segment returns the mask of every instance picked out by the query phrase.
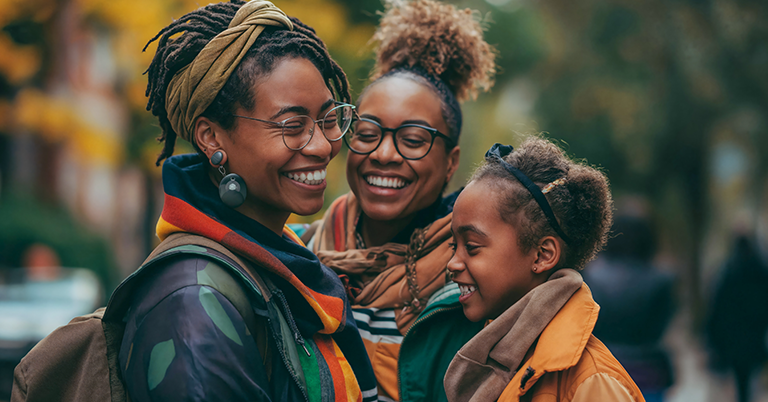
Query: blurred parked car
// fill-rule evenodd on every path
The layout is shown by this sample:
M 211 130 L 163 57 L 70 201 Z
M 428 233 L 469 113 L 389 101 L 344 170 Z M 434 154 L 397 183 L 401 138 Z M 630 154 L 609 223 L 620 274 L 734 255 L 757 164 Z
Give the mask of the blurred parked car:
M 52 277 L 31 279 L 34 274 L 20 270 L 20 277 L 9 283 L 0 283 L 0 401 L 10 397 L 13 378 L 13 370 L 20 360 L 38 342 L 58 327 L 66 324 L 74 317 L 92 312 L 102 303 L 102 287 L 98 278 L 91 270 L 80 268 L 55 268 L 57 275 Z

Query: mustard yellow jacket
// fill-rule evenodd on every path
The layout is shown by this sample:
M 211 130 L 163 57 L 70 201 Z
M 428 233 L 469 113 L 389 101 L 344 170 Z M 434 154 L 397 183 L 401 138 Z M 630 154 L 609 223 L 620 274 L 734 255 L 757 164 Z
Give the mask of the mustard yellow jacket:
M 644 402 L 644 398 L 632 379 L 610 352 L 592 333 L 598 315 L 599 307 L 594 301 L 587 285 L 582 285 L 543 331 L 533 351 L 528 354 L 525 361 L 499 398 L 499 402 L 584 402 L 591 401 L 632 402 Z

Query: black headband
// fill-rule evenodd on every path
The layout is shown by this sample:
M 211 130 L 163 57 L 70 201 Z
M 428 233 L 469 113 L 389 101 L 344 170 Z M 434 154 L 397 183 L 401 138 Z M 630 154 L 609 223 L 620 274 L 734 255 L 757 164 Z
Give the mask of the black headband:
M 502 159 L 512 152 L 514 148 L 510 145 L 503 145 L 499 143 L 495 143 L 485 154 L 486 160 L 493 160 L 499 163 L 510 173 L 529 191 L 544 213 L 550 225 L 566 244 L 570 244 L 571 242 L 568 236 L 562 230 L 552 210 L 550 205 L 539 187 L 521 171 Z

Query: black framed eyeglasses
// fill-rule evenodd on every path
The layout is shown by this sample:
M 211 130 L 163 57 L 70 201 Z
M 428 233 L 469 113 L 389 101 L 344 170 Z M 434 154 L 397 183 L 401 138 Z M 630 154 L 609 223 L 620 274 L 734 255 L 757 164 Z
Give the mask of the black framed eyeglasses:
M 297 151 L 302 149 L 308 145 L 313 136 L 316 126 L 319 126 L 326 139 L 330 142 L 335 142 L 340 140 L 349 129 L 356 115 L 355 106 L 349 104 L 337 102 L 335 106 L 325 114 L 322 119 L 316 120 L 306 115 L 293 116 L 284 120 L 278 122 L 266 120 L 245 116 L 233 114 L 236 117 L 257 121 L 274 125 L 282 129 L 281 133 L 284 144 L 291 150 Z
M 441 137 L 449 147 L 453 142 L 449 137 L 434 128 L 417 124 L 405 124 L 395 128 L 385 128 L 375 121 L 367 118 L 359 118 L 353 122 L 350 133 L 345 139 L 350 151 L 357 154 L 366 155 L 375 151 L 381 144 L 386 133 L 390 131 L 393 135 L 395 149 L 406 160 L 417 160 L 423 158 L 430 152 L 436 137 Z

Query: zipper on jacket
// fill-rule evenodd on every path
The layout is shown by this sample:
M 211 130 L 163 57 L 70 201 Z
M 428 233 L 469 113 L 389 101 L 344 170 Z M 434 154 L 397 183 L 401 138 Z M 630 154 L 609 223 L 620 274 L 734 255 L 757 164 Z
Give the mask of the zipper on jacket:
M 280 354 L 284 365 L 303 396 L 305 402 L 309 402 L 309 398 L 307 392 L 302 387 L 297 374 L 285 355 L 285 349 L 280 341 L 278 345 L 277 339 L 283 339 L 281 335 L 277 334 L 272 325 L 272 319 L 268 317 L 267 319 L 273 338 L 280 349 Z M 250 286 L 254 290 L 263 297 L 265 297 L 254 283 L 252 279 L 238 269 L 235 269 L 238 275 L 246 281 Z M 286 302 L 285 307 L 287 311 L 287 304 L 284 297 L 279 289 L 270 289 L 273 296 L 278 295 L 278 299 L 281 300 L 281 304 Z M 290 327 L 292 322 L 294 328 L 295 326 L 292 316 L 288 311 L 283 314 L 290 319 L 288 321 Z M 213 256 L 228 265 L 230 265 L 227 261 L 217 256 Z M 304 341 L 299 336 L 302 346 Z M 297 332 L 294 332 L 294 337 L 297 337 Z
M 282 337 L 278 335 L 272 325 L 272 320 L 268 317 L 268 321 L 273 338 L 278 346 L 279 352 L 284 365 L 297 386 L 302 394 L 305 402 L 309 402 L 308 395 L 301 386 L 298 376 L 295 371 L 292 365 L 288 361 L 287 357 L 285 355 L 283 346 L 277 342 L 278 339 L 282 339 Z
M 273 292 L 273 295 L 277 295 L 280 300 L 283 307 L 284 313 L 287 319 L 288 324 L 294 336 L 294 339 L 303 349 L 309 358 L 311 355 L 305 344 L 305 343 L 291 314 L 289 313 L 287 301 L 281 291 Z
M 417 325 L 423 322 L 436 314 L 444 312 L 459 309 L 463 307 L 459 304 L 458 306 L 454 306 L 438 308 L 430 312 L 426 315 L 417 319 L 411 326 L 408 330 L 404 336 L 400 346 L 401 352 L 408 336 Z M 399 400 L 402 401 L 403 399 L 403 391 L 401 383 L 400 370 L 400 363 L 401 361 L 398 357 L 397 371 L 396 375 L 397 379 L 397 386 L 399 393 Z
M 281 335 L 277 333 L 277 332 L 271 324 L 272 320 L 268 318 L 268 322 L 270 323 L 270 329 L 279 349 L 281 349 L 279 353 L 284 364 L 295 383 L 304 397 L 305 402 L 309 402 L 308 394 L 302 387 L 301 383 L 295 370 L 286 357 L 285 349 L 281 341 L 278 345 L 277 339 L 283 339 Z M 278 299 L 284 302 L 284 297 L 278 289 L 271 289 L 272 295 L 274 296 L 279 294 Z M 283 314 L 289 317 L 293 317 L 289 314 Z M 287 319 L 285 320 L 289 322 L 289 328 L 291 321 Z M 294 337 L 296 338 L 296 334 L 294 331 Z M 302 341 L 302 346 L 303 344 L 303 338 Z M 276 308 L 280 308 L 276 306 Z

